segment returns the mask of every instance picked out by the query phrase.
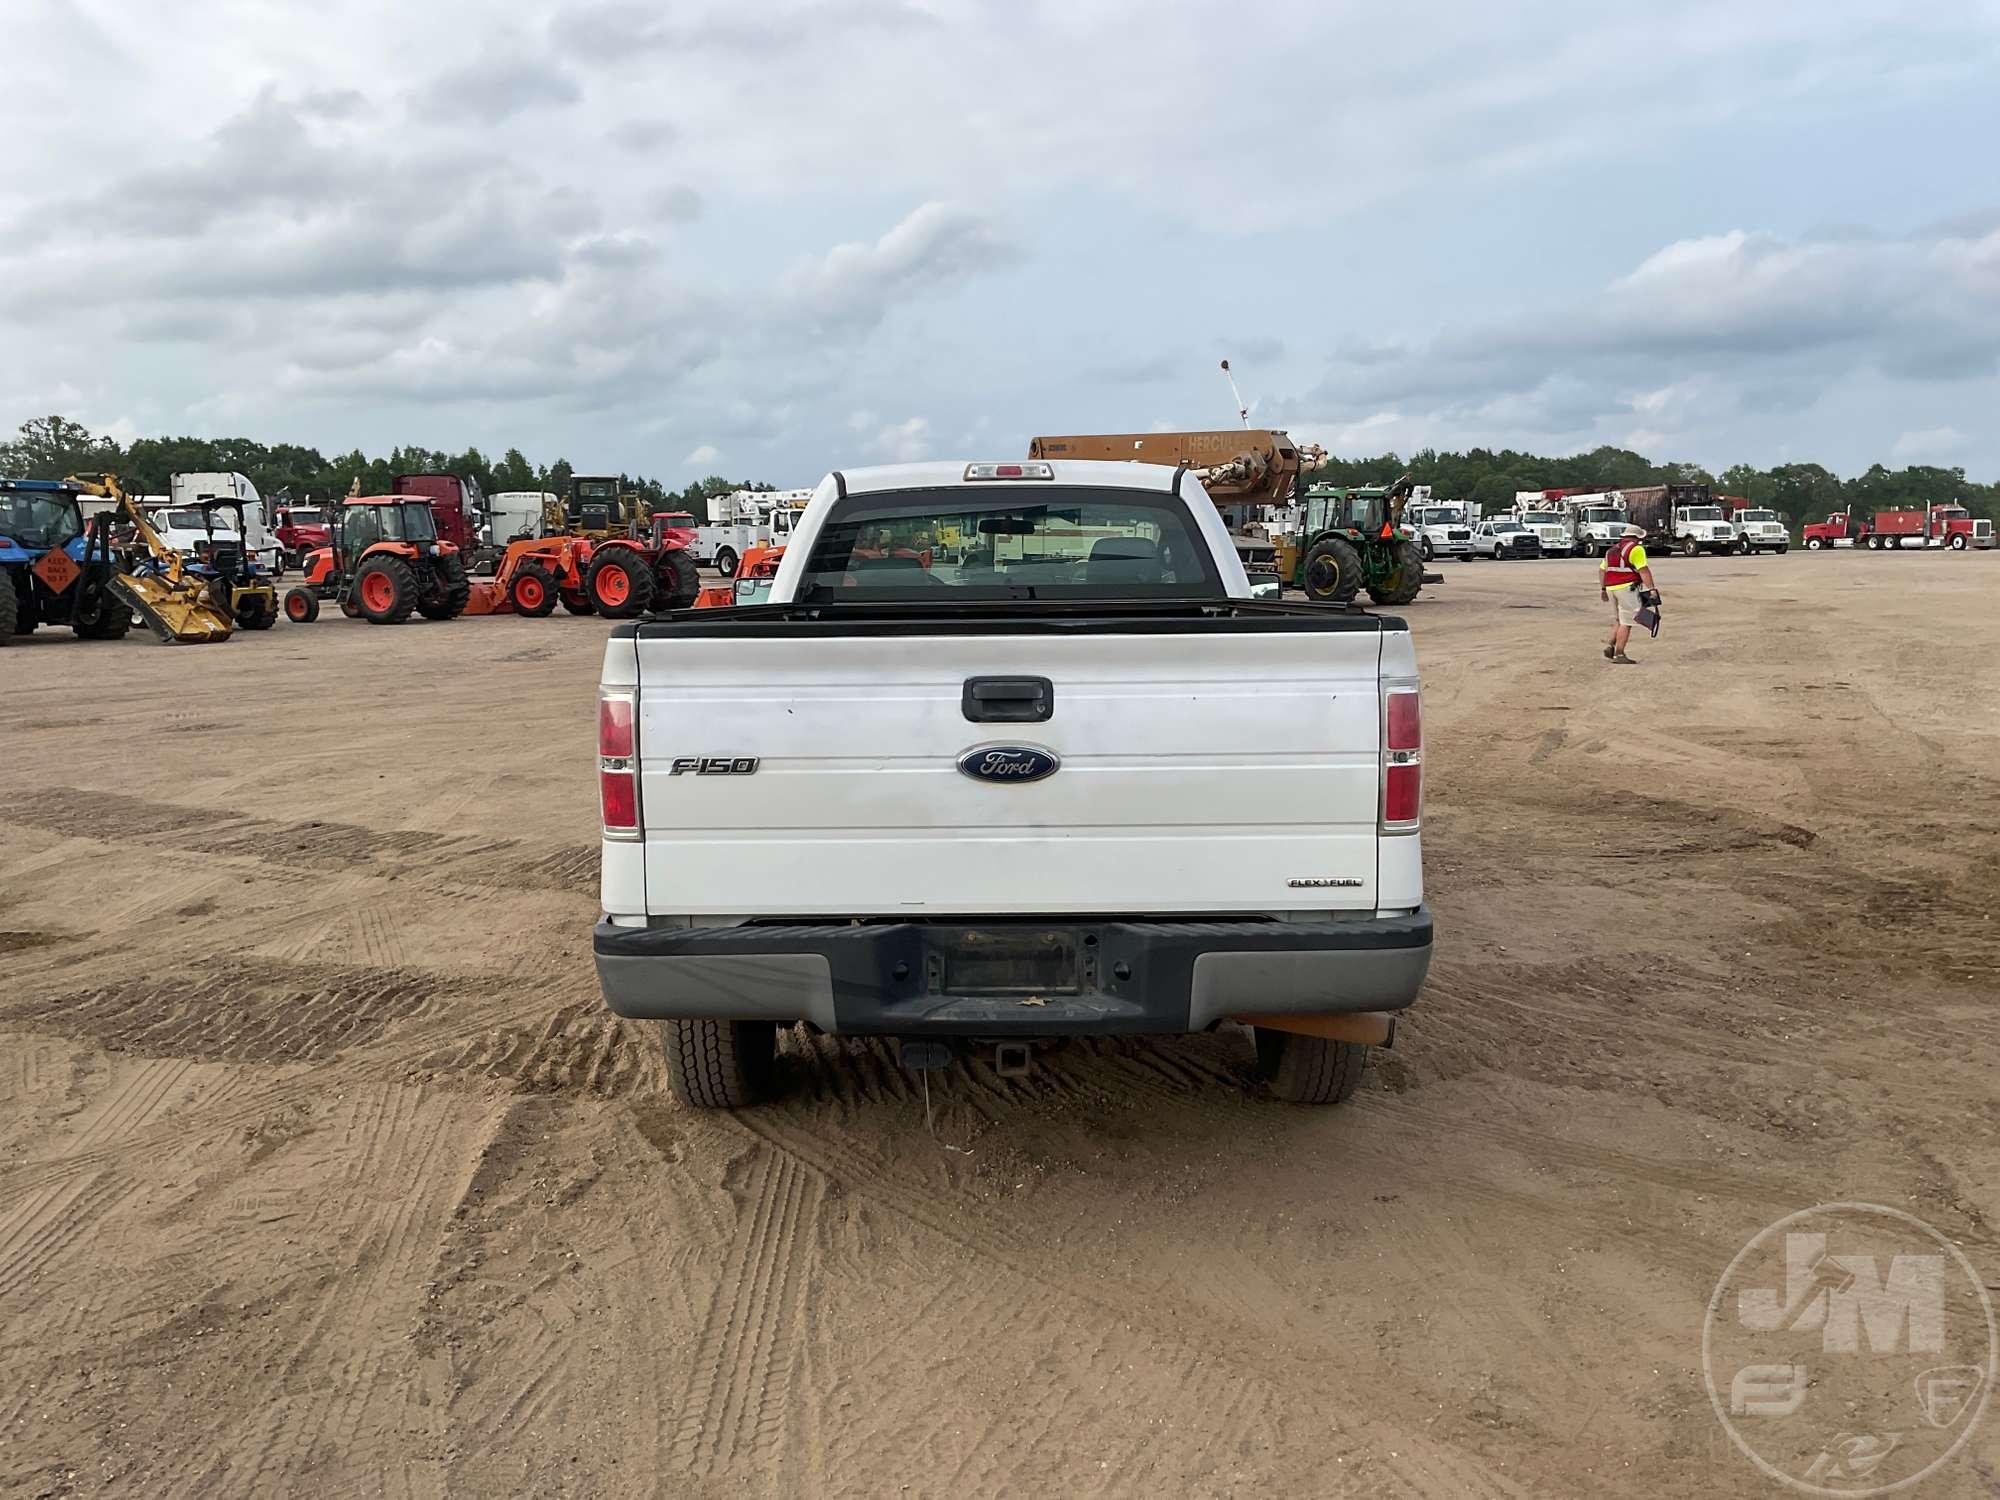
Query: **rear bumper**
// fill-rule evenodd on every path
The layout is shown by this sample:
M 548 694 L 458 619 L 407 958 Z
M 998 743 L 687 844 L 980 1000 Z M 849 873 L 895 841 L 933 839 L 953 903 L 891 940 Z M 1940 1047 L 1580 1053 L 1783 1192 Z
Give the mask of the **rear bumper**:
M 1199 1032 L 1234 1014 L 1315 1014 L 1401 1010 L 1415 999 L 1430 963 L 1433 923 L 1428 907 L 1411 915 L 1298 923 L 1246 921 L 1102 921 L 750 925 L 722 928 L 621 928 L 602 921 L 594 931 L 594 952 L 601 990 L 612 1011 L 631 1018 L 809 1021 L 833 1033 L 997 1037 Z M 1035 954 L 1010 968 L 973 955 L 997 945 Z M 975 978 L 1007 981 L 1004 987 L 965 984 L 969 961 L 985 964 Z

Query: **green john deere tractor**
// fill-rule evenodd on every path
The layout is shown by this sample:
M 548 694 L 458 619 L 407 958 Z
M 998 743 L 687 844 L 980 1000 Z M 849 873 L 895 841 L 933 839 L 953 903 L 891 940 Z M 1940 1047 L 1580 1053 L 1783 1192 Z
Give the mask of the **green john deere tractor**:
M 1414 483 L 1407 474 L 1390 486 L 1357 487 L 1309 486 L 1299 495 L 1305 518 L 1289 583 L 1315 602 L 1348 604 L 1364 586 L 1377 604 L 1404 605 L 1417 597 L 1423 583 L 1424 563 L 1418 542 L 1400 533 L 1401 516 Z

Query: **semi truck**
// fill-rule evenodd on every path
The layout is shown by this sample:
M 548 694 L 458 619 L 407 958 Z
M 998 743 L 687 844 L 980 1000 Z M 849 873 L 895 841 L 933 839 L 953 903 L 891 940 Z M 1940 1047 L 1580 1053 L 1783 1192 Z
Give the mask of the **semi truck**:
M 473 559 L 482 549 L 486 524 L 486 504 L 477 478 L 444 473 L 426 472 L 395 475 L 392 480 L 391 494 L 423 497 L 430 505 L 436 522 L 437 540 L 450 543 L 462 558 Z
M 1829 514 L 1823 522 L 1809 523 L 1801 529 L 1806 550 L 1825 550 L 1838 547 L 1866 548 L 1875 551 L 1933 547 L 1960 550 L 1995 546 L 1994 523 L 1990 518 L 1974 518 L 1965 507 L 1956 505 L 1931 505 L 1922 509 L 1906 508 L 1875 511 L 1872 515 L 1855 516 L 1851 505 L 1843 511 Z

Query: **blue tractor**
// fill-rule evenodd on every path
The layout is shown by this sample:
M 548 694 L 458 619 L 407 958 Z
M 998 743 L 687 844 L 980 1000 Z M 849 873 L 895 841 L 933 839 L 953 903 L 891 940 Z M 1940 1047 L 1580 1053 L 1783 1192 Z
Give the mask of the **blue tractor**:
M 119 575 L 119 562 L 111 550 L 109 526 L 87 526 L 81 510 L 79 485 L 65 481 L 0 479 L 0 648 L 43 625 L 71 627 L 80 639 L 122 639 L 133 625 L 132 611 L 112 586 Z

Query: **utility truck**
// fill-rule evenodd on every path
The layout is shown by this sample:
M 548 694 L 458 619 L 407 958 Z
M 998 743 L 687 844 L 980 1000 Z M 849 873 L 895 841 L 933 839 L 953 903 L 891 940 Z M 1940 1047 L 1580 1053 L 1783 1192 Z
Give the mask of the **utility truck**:
M 1515 518 L 1526 529 L 1535 535 L 1543 556 L 1569 556 L 1574 550 L 1576 541 L 1567 517 L 1560 509 L 1546 508 L 1539 504 L 1524 506 L 1517 503 Z
M 1622 492 L 1608 491 L 1600 487 L 1563 487 L 1515 492 L 1513 513 L 1523 520 L 1529 514 L 1555 513 L 1576 555 L 1599 557 L 1621 537 L 1628 520 L 1627 508 Z
M 757 548 L 786 545 L 797 517 L 812 494 L 810 490 L 764 491 L 741 490 L 710 498 L 708 524 L 695 526 L 690 550 L 697 562 L 714 566 L 725 578 L 735 576 L 745 556 Z
M 828 1034 L 897 1038 L 906 1066 L 933 1068 L 961 1049 L 983 1053 L 1003 1077 L 1028 1070 L 1038 1041 L 1078 1035 L 1200 1033 L 1234 1022 L 1249 1027 L 1258 1069 L 1279 1099 L 1330 1104 L 1347 1097 L 1422 985 L 1433 942 L 1421 871 L 1422 727 L 1416 655 L 1404 620 L 1360 611 L 1257 601 L 1211 495 L 1187 470 L 1139 462 L 1018 461 L 913 464 L 835 472 L 819 484 L 760 603 L 645 618 L 616 627 L 606 645 L 598 702 L 602 914 L 593 939 L 599 986 L 614 1012 L 663 1023 L 669 1084 L 686 1104 L 738 1107 L 772 1089 L 778 1033 L 802 1021 Z M 955 560 L 934 544 L 948 530 L 971 541 Z

